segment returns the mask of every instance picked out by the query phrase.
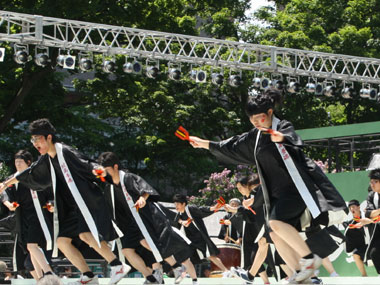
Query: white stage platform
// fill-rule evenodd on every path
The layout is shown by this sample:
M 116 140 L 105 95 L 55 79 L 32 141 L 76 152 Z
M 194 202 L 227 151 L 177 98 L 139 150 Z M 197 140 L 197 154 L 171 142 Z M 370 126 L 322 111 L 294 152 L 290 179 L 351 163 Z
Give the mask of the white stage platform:
M 380 277 L 321 277 L 323 284 L 332 285 L 358 285 L 356 284 L 365 285 L 370 284 L 376 285 L 380 285 Z M 237 278 L 199 278 L 197 282 L 201 285 L 212 285 L 216 284 L 227 285 L 244 284 L 244 282 Z M 140 285 L 144 283 L 144 279 L 140 278 L 123 278 L 117 285 Z M 14 279 L 11 284 L 20 285 L 27 285 L 36 284 L 35 280 L 25 279 Z M 180 283 L 186 285 L 191 285 L 192 283 L 190 278 L 186 278 Z M 109 280 L 108 278 L 102 278 L 98 280 L 100 284 L 108 284 Z M 174 284 L 174 278 L 165 278 L 165 284 Z M 61 279 L 64 284 L 77 280 L 75 279 Z M 264 284 L 260 278 L 256 278 L 254 284 Z M 271 284 L 283 284 L 280 282 L 276 282 L 275 279 L 270 278 Z

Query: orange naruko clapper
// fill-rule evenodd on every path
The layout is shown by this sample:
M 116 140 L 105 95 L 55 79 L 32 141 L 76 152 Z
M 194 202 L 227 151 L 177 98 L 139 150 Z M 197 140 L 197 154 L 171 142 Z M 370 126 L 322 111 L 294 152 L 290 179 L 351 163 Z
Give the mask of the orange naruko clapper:
M 97 176 L 95 177 L 100 178 L 101 181 L 104 182 L 106 181 L 104 177 L 101 175 L 105 172 L 103 170 L 99 169 L 95 169 L 95 171 L 97 175 Z
M 178 126 L 180 127 L 176 130 L 175 135 L 182 140 L 186 140 L 190 142 L 192 141 L 189 138 L 189 134 L 187 130 L 181 126 Z

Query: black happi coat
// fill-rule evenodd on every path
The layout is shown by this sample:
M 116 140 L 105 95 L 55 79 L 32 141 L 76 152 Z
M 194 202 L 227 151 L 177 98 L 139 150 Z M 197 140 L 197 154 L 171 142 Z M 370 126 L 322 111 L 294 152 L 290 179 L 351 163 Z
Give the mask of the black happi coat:
M 159 193 L 141 177 L 135 174 L 129 172 L 125 172 L 124 181 L 125 186 L 134 203 L 145 193 L 150 194 L 145 206 L 138 211 L 139 214 L 149 234 L 161 255 L 164 259 L 178 252 L 182 252 L 188 246 L 184 239 L 173 230 L 169 220 L 163 212 L 159 205 L 155 203 L 159 198 Z M 121 184 L 117 185 L 114 185 L 115 205 L 115 212 L 117 224 L 118 224 L 123 232 L 129 231 L 131 226 L 133 230 L 139 230 L 138 226 L 130 210 L 122 190 Z M 111 198 L 110 191 L 107 189 L 105 193 L 106 199 L 111 204 Z M 189 249 L 184 260 L 189 257 L 190 253 Z
M 309 158 L 305 156 L 301 149 L 303 143 L 301 139 L 295 132 L 291 123 L 285 120 L 281 120 L 278 124 L 277 130 L 284 135 L 284 140 L 282 143 L 292 158 L 302 178 L 322 214 L 331 211 L 348 211 L 345 201 L 337 190 L 320 168 Z M 260 137 L 258 141 L 256 157 L 262 172 L 264 180 L 270 200 L 275 199 L 280 199 L 286 189 L 294 189 L 295 186 L 281 157 L 274 143 L 272 142 L 269 134 L 264 134 L 260 132 Z M 256 140 L 259 133 L 258 129 L 254 128 L 250 131 L 220 142 L 210 142 L 209 148 L 212 154 L 225 163 L 252 165 L 256 164 L 254 152 L 256 144 Z
M 83 155 L 73 148 L 62 143 L 63 155 L 76 185 L 95 222 L 101 240 L 109 241 L 115 239 L 117 236 L 112 224 L 110 215 L 106 207 L 103 207 L 104 203 L 104 196 L 101 189 L 97 184 L 100 180 L 91 172 L 97 164 Z M 90 232 L 67 184 L 58 161 L 57 155 L 53 158 L 46 154 L 39 157 L 38 161 L 34 163 L 27 169 L 16 176 L 17 180 L 27 185 L 34 190 L 42 190 L 52 186 L 49 159 L 52 162 L 56 176 L 56 201 L 57 205 L 55 205 L 58 215 L 60 226 L 60 232 L 66 230 L 61 227 L 63 221 L 73 216 L 73 212 L 77 215 L 79 222 L 73 221 L 69 230 L 76 231 L 78 234 L 82 232 Z
M 192 246 L 200 250 L 205 253 L 208 250 L 211 256 L 215 256 L 219 254 L 219 251 L 215 244 L 212 241 L 207 231 L 206 227 L 204 223 L 203 218 L 207 217 L 214 213 L 214 212 L 210 210 L 210 207 L 203 206 L 199 207 L 194 205 L 188 205 L 189 212 L 193 219 L 193 220 L 189 226 L 184 228 L 185 233 L 188 239 L 192 241 Z M 177 222 L 177 227 L 181 227 L 182 225 L 178 223 L 179 218 L 180 219 L 185 221 L 189 218 L 185 211 L 184 213 L 177 213 L 175 218 L 175 222 Z
M 370 237 L 370 242 L 368 245 L 367 253 L 371 250 L 369 249 L 376 247 L 379 251 L 380 249 L 380 226 L 377 222 L 376 224 L 372 224 L 368 225 L 369 229 Z M 373 191 L 372 191 L 368 194 L 367 199 L 367 206 L 365 212 L 365 216 L 369 219 L 372 211 L 380 208 L 380 194 L 377 193 Z M 369 259 L 372 258 L 367 254 L 366 258 Z M 375 200 L 379 201 L 377 202 L 377 204 Z M 379 259 L 379 263 L 380 265 L 380 261 Z
M 6 190 L 3 194 L 2 201 L 16 202 L 20 205 L 15 209 L 16 221 L 16 232 L 19 234 L 18 239 L 25 251 L 27 243 L 38 243 L 42 248 L 47 244 L 34 205 L 30 189 L 22 183 L 18 183 L 17 185 L 13 185 Z M 53 199 L 51 188 L 38 192 L 38 198 L 42 208 L 48 201 Z M 52 238 L 52 214 L 43 208 L 41 209 Z

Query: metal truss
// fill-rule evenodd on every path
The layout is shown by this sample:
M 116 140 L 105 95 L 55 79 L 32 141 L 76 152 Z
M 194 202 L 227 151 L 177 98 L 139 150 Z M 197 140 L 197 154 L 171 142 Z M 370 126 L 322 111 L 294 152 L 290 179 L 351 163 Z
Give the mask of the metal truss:
M 200 37 L 114 26 L 17 13 L 0 11 L 0 40 L 20 44 L 58 48 L 62 50 L 81 51 L 100 53 L 110 56 L 117 54 L 123 54 L 129 57 L 134 57 L 210 66 L 228 68 L 232 70 L 249 70 L 294 76 L 306 76 L 318 79 L 380 84 L 380 59 L 359 57 L 269 46 L 259 45 Z

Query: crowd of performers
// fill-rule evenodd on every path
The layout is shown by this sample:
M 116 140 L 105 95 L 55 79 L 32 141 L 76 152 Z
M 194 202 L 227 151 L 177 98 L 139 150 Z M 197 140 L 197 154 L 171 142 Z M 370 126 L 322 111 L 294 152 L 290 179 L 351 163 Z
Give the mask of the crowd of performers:
M 223 277 L 239 276 L 248 284 L 252 283 L 256 275 L 269 284 L 267 271 L 279 278 L 278 267 L 286 275 L 288 284 L 308 284 L 313 282 L 311 278 L 322 263 L 328 268 L 333 268 L 327 257 L 337 248 L 337 244 L 330 236 L 345 238 L 335 226 L 345 221 L 348 211 L 345 201 L 320 168 L 302 152 L 302 141 L 289 121 L 277 119 L 273 111 L 280 98 L 278 91 L 271 89 L 248 99 L 246 112 L 253 127 L 250 131 L 223 141 L 215 142 L 191 136 L 189 140 L 192 147 L 207 149 L 221 162 L 256 166 L 258 173 L 240 177 L 235 184 L 243 197 L 243 203 L 237 198 L 222 206 L 230 213 L 224 218 L 225 227 L 219 237 L 241 244 L 242 256 L 240 267 L 227 268 L 218 256 L 219 251 L 209 236 L 203 218 L 211 215 L 220 208 L 220 204 L 210 207 L 188 205 L 186 196 L 177 194 L 173 198 L 175 212 L 164 207 L 159 201 L 159 193 L 142 178 L 122 168 L 118 157 L 112 152 L 102 153 L 96 161 L 89 159 L 75 149 L 59 141 L 54 126 L 46 119 L 40 119 L 30 123 L 31 142 L 41 155 L 34 163 L 31 153 L 21 150 L 15 156 L 16 173 L 0 184 L 0 190 L 3 194 L 2 201 L 9 209 L 16 212 L 17 238 L 15 245 L 27 254 L 26 267 L 36 280 L 54 275 L 51 265 L 51 258 L 58 255 L 58 250 L 81 272 L 80 278 L 72 284 L 99 284 L 98 278 L 91 270 L 75 241 L 79 240 L 89 246 L 108 262 L 111 269 L 109 284 L 116 284 L 134 268 L 144 275 L 146 284 L 163 284 L 163 263 L 170 265 L 176 285 L 188 274 L 194 285 L 198 284 L 196 271 L 193 264 L 206 258 L 213 262 L 222 272 Z M 348 226 L 347 236 L 353 236 L 349 249 L 363 261 L 370 258 L 380 274 L 380 240 L 376 222 L 379 215 L 380 169 L 370 172 L 371 191 L 366 212 L 362 213 L 356 209 L 358 203 L 351 201 L 349 206 L 355 218 Z M 306 240 L 299 233 L 306 233 Z M 362 238 L 364 245 L 357 241 Z M 374 226 L 368 231 L 369 224 Z

